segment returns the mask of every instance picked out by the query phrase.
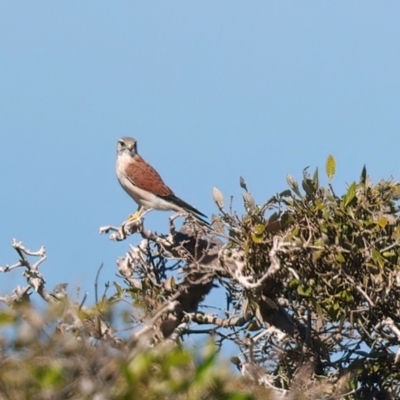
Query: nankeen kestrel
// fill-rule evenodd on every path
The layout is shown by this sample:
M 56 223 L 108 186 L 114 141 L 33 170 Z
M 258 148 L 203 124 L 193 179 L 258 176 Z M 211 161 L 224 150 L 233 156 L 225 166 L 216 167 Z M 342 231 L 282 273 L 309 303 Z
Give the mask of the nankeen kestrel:
M 137 152 L 137 142 L 134 138 L 128 137 L 123 137 L 118 141 L 117 150 L 116 172 L 119 182 L 123 188 L 138 205 L 138 210 L 128 220 L 138 219 L 142 217 L 148 212 L 152 210 L 159 210 L 184 211 L 190 214 L 203 223 L 209 224 L 200 217 L 208 218 L 205 215 L 189 204 L 177 197 L 174 193 L 164 182 L 161 177 L 154 168 L 145 161 Z

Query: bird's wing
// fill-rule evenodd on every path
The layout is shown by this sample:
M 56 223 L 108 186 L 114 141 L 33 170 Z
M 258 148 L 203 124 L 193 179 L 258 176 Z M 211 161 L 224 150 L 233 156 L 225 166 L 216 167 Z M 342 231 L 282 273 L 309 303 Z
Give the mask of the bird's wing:
M 201 221 L 208 224 L 199 217 L 200 216 L 207 218 L 208 217 L 194 207 L 177 197 L 174 193 L 164 182 L 161 177 L 154 168 L 150 165 L 138 155 L 135 155 L 134 162 L 127 166 L 126 174 L 131 183 L 137 187 L 153 194 L 180 207 L 184 210 L 192 214 Z
M 135 155 L 134 162 L 128 165 L 126 169 L 126 174 L 131 183 L 141 189 L 149 192 L 161 197 L 169 196 L 170 195 L 174 195 L 173 191 L 164 183 L 161 177 L 154 168 L 150 165 L 138 155 Z
M 172 194 L 165 196 L 159 196 L 161 197 L 165 200 L 169 201 L 178 206 L 197 217 L 197 216 L 201 216 L 207 218 L 207 216 L 206 215 L 202 213 L 194 207 L 189 204 L 176 196 L 172 193 Z

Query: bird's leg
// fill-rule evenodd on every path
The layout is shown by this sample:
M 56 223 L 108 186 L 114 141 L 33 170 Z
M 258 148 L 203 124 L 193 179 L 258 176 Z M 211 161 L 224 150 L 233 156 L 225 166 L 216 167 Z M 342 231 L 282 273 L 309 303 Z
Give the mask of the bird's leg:
M 148 208 L 150 209 L 147 209 L 141 212 L 140 218 L 141 218 L 145 217 L 143 216 L 154 209 L 152 208 Z
M 134 214 L 129 215 L 126 222 L 132 222 L 132 221 L 140 219 L 142 216 L 143 211 L 143 207 L 141 206 L 139 206 L 137 210 Z
M 134 214 L 129 215 L 127 221 L 125 222 L 129 223 L 132 222 L 136 220 L 142 219 L 144 216 L 144 215 L 153 210 L 153 208 L 144 209 L 142 206 L 139 206 L 137 210 Z

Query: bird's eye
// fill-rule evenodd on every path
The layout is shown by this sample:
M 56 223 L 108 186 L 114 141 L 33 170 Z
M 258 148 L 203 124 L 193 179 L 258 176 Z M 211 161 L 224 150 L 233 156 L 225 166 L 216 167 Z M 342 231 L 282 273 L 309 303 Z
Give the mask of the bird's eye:
M 124 148 L 125 147 L 125 143 L 122 141 L 118 141 L 119 147 Z

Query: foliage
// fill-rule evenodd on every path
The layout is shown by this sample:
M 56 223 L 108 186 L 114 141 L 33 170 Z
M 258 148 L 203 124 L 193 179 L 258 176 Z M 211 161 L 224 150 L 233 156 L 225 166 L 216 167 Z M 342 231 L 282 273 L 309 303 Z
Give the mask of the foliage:
M 171 343 L 164 343 L 154 348 L 143 342 L 137 342 L 128 346 L 128 341 L 119 340 L 115 342 L 103 334 L 97 341 L 93 338 L 100 333 L 95 321 L 103 318 L 103 310 L 97 308 L 83 312 L 74 304 L 66 300 L 53 304 L 44 312 L 39 312 L 27 302 L 15 304 L 8 310 L 1 313 L 1 323 L 3 330 L 7 328 L 12 330 L 12 334 L 2 340 L 2 355 L 0 359 L 0 399 L 24 399 L 28 398 L 43 399 L 155 399 L 200 399 L 251 400 L 253 397 L 245 393 L 241 393 L 231 385 L 231 390 L 227 385 L 233 378 L 227 368 L 217 364 L 215 347 L 210 343 L 201 354 L 196 354 Z
M 245 399 L 255 398 L 316 399 L 387 399 L 400 397 L 400 255 L 399 182 L 382 180 L 375 184 L 371 182 L 364 167 L 358 180 L 349 184 L 345 193 L 339 196 L 332 187 L 337 165 L 334 156 L 329 156 L 326 163 L 327 186 L 321 186 L 318 168 L 312 177 L 305 168 L 300 184 L 291 176 L 287 177 L 288 189 L 274 196 L 263 205 L 257 204 L 244 179 L 240 179 L 245 213 L 240 217 L 218 188 L 214 188 L 213 197 L 219 212 L 213 219 L 212 229 L 188 217 L 181 229 L 175 227 L 176 215 L 171 217 L 170 233 L 157 234 L 146 229 L 141 221 L 128 221 L 120 227 L 104 227 L 101 232 L 111 232 L 112 240 L 125 240 L 133 234 L 141 238 L 117 264 L 120 280 L 109 287 L 114 289 L 113 294 L 100 296 L 92 308 L 69 301 L 63 285 L 50 292 L 38 268 L 45 259 L 45 251 L 31 252 L 18 242 L 12 243 L 21 260 L 15 265 L 2 267 L 2 273 L 23 267 L 28 286 L 14 290 L 13 295 L 0 298 L 7 306 L 0 315 L 0 323 L 4 327 L 3 354 L 0 364 L 0 389 L 7 398 L 98 398 Z M 227 342 L 235 343 L 239 354 L 231 360 L 242 376 L 233 375 L 217 357 L 218 351 Z M 210 344 L 203 354 L 192 353 L 183 345 L 185 340 L 200 335 L 211 338 L 215 347 Z M 46 311 L 39 313 L 30 301 L 34 291 L 50 305 Z M 215 290 L 224 302 L 210 304 L 209 294 Z
M 254 207 L 240 220 L 225 214 L 222 219 L 228 222 L 235 238 L 234 251 L 242 253 L 242 265 L 236 263 L 236 279 L 241 287 L 236 297 L 238 303 L 243 297 L 241 311 L 250 314 L 249 330 L 259 332 L 265 331 L 266 325 L 273 329 L 273 334 L 262 337 L 262 333 L 252 334 L 253 360 L 257 365 L 264 365 L 274 383 L 283 388 L 289 388 L 298 367 L 308 361 L 313 363 L 316 375 L 347 382 L 348 398 L 371 398 L 378 393 L 387 395 L 390 391 L 400 396 L 400 377 L 398 345 L 400 338 L 399 322 L 400 294 L 400 256 L 399 183 L 382 180 L 374 186 L 363 169 L 359 181 L 350 183 L 344 196 L 337 196 L 331 184 L 326 188 L 320 186 L 318 169 L 311 179 L 306 169 L 301 184 L 303 191 L 292 177 L 287 178 L 290 189 L 275 196 L 261 207 Z M 326 164 L 327 175 L 330 180 L 334 177 L 336 167 L 334 158 L 330 156 Z M 244 341 L 241 345 L 244 352 L 250 347 Z M 245 204 L 249 202 L 246 191 Z M 277 251 L 279 260 L 274 259 Z

